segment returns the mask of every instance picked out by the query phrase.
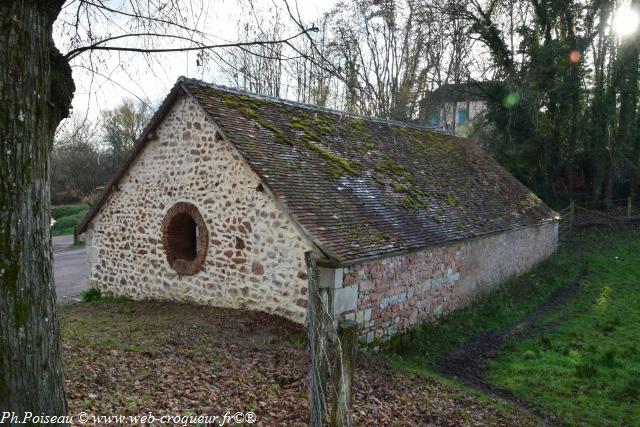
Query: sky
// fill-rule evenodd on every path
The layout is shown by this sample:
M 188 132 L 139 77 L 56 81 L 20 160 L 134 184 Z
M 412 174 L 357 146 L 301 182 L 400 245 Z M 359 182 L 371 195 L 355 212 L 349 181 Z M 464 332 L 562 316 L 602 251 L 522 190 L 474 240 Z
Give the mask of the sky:
M 113 52 L 100 52 L 91 55 L 86 52 L 71 60 L 76 90 L 72 106 L 72 119 L 96 121 L 101 111 L 113 108 L 127 98 L 145 101 L 155 108 L 163 100 L 180 75 L 222 84 L 229 83 L 212 62 L 203 67 L 197 65 L 198 52 L 187 52 L 152 54 Z M 191 16 L 192 22 L 196 23 L 199 29 L 208 34 L 208 40 L 213 44 L 237 41 L 236 28 L 238 20 L 251 18 L 244 9 L 238 8 L 237 0 L 201 0 L 204 6 L 197 16 Z M 73 47 L 72 37 L 75 31 L 72 27 L 79 0 L 68 0 L 54 27 L 54 40 L 63 55 Z M 297 5 L 300 15 L 305 22 L 311 23 L 334 6 L 338 0 L 298 0 Z M 105 12 L 113 20 L 109 23 L 99 22 L 90 29 L 96 40 L 106 37 L 126 33 L 126 18 Z M 282 16 L 288 18 L 284 0 L 252 0 L 257 14 L 275 8 L 281 8 Z M 104 3 L 109 7 L 118 10 L 125 0 L 111 0 Z M 125 39 L 112 42 L 113 45 L 133 47 L 133 41 L 129 42 Z M 180 46 L 180 42 L 165 42 L 161 38 L 159 42 L 165 46 Z M 88 30 L 80 24 L 80 32 L 86 35 Z M 291 7 L 296 7 L 296 0 L 288 0 Z M 291 33 L 296 31 L 292 26 Z

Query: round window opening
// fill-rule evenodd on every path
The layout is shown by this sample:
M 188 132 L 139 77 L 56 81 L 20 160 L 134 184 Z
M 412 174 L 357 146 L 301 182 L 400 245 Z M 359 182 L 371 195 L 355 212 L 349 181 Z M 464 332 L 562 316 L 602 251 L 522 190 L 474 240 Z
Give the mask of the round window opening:
M 168 262 L 173 269 L 180 274 L 189 275 L 194 274 L 202 268 L 206 255 L 208 240 L 208 232 L 205 224 L 197 208 L 190 203 L 180 202 L 171 207 L 165 216 L 162 226 L 162 239 Z

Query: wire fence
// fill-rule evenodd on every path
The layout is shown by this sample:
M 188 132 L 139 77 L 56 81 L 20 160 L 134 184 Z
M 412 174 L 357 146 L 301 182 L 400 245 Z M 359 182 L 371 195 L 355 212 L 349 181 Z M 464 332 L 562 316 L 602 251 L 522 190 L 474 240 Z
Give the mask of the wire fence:
M 327 425 L 339 427 L 352 426 L 351 415 L 352 386 L 357 346 L 357 330 L 355 321 L 340 319 L 334 314 L 332 288 L 322 287 L 319 278 L 319 273 L 313 253 L 309 252 L 306 256 L 308 275 L 308 304 L 307 331 L 309 346 L 309 409 L 310 413 L 309 426 L 318 427 Z
M 565 235 L 576 229 L 592 226 L 607 226 L 631 224 L 640 224 L 640 206 L 634 205 L 631 198 L 613 200 L 607 203 L 598 201 L 589 203 L 580 203 L 575 200 L 571 200 L 568 207 L 558 212 L 560 216 L 559 225 L 559 231 L 561 235 Z

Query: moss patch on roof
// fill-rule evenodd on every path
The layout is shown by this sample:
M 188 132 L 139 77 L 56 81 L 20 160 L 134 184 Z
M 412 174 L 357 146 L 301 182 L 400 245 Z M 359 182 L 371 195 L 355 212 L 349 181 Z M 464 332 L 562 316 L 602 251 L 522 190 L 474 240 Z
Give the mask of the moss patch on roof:
M 332 153 L 317 144 L 320 142 L 310 138 L 306 138 L 302 140 L 306 147 L 318 153 L 333 165 L 331 172 L 331 176 L 340 176 L 344 174 L 349 174 L 353 176 L 356 176 L 360 174 L 359 168 L 345 159 L 337 155 Z
M 406 194 L 401 203 L 405 208 L 417 209 L 427 207 L 427 203 L 424 198 L 429 194 L 421 188 L 414 177 L 405 166 L 400 164 L 395 160 L 389 156 L 385 155 L 378 163 L 375 167 L 376 171 L 382 174 L 391 181 L 391 186 L 396 193 L 402 193 Z
M 367 123 L 364 119 L 360 118 L 351 118 L 353 117 L 347 119 L 345 124 L 349 130 L 351 134 L 360 139 L 365 140 L 370 139 L 373 135 L 370 130 Z
M 295 129 L 306 131 L 311 131 L 312 129 L 323 135 L 336 135 L 336 128 L 338 125 L 337 120 L 332 116 L 317 114 L 310 114 L 301 110 L 297 115 L 292 117 L 289 126 Z
M 344 233 L 359 242 L 362 242 L 366 244 L 383 244 L 392 240 L 388 233 L 364 226 L 361 224 L 357 225 L 344 221 L 340 221 L 340 226 Z
M 264 101 L 246 96 L 233 97 L 229 96 L 225 96 L 222 101 L 228 106 L 237 110 L 241 115 L 247 119 L 255 121 L 263 127 L 273 132 L 278 140 L 287 144 L 292 145 L 284 132 L 280 129 L 274 126 L 270 121 L 266 120 L 259 114 L 258 109 L 266 103 Z
M 318 135 L 331 135 L 336 132 L 335 121 L 317 114 L 313 115 L 301 111 L 298 115 L 292 117 L 288 124 L 288 128 L 303 132 L 301 140 L 305 147 L 319 154 L 332 165 L 331 175 L 337 177 L 347 174 L 354 176 L 360 175 L 360 165 L 356 162 L 351 162 L 337 154 L 333 153 L 327 148 L 328 144 L 326 140 Z M 243 95 L 237 96 L 226 94 L 222 97 L 225 105 L 238 111 L 244 118 L 255 121 L 262 127 L 271 131 L 278 140 L 289 145 L 293 145 L 286 132 L 265 117 L 260 109 L 270 103 L 267 101 Z
M 308 148 L 319 154 L 333 165 L 332 176 L 340 176 L 345 174 L 349 174 L 353 176 L 359 175 L 361 167 L 359 163 L 350 161 L 336 154 L 321 146 L 327 147 L 329 143 L 318 135 L 333 135 L 336 131 L 335 127 L 329 127 L 330 120 L 319 115 L 312 116 L 304 111 L 290 118 L 288 125 L 291 129 L 302 132 L 301 142 Z

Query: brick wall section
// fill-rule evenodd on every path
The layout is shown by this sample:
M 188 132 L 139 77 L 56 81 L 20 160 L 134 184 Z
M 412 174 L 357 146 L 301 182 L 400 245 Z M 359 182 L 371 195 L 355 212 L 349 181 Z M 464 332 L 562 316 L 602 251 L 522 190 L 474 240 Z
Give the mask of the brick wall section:
M 528 270 L 555 251 L 557 244 L 557 223 L 551 223 L 542 226 L 497 234 L 399 256 L 382 259 L 353 266 L 344 270 L 343 287 L 356 286 L 358 291 L 356 312 L 347 313 L 347 317 L 355 317 L 359 325 L 360 336 L 370 343 L 376 340 L 383 340 L 418 323 L 431 320 L 451 310 L 465 306 L 480 292 Z
M 89 284 L 113 295 L 125 294 L 137 299 L 147 298 L 166 299 L 229 307 L 242 307 L 282 315 L 297 322 L 305 320 L 307 279 L 304 255 L 312 246 L 266 190 L 258 191 L 259 179 L 226 141 L 216 140 L 214 128 L 197 105 L 186 97 L 176 103 L 156 130 L 159 139 L 150 142 L 92 223 L 87 234 L 89 266 Z M 197 207 L 208 229 L 209 241 L 203 268 L 193 275 L 179 275 L 169 265 L 162 243 L 162 221 L 169 209 L 177 202 L 189 202 Z

